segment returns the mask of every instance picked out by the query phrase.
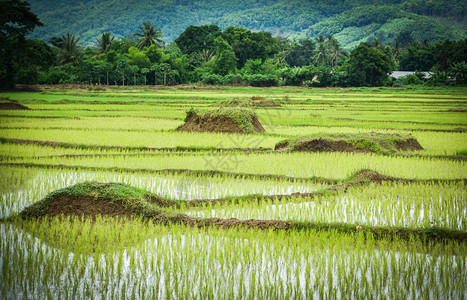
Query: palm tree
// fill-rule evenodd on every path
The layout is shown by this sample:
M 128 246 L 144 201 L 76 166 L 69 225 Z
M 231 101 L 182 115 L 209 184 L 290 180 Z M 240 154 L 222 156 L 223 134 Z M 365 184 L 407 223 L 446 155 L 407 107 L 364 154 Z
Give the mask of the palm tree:
M 113 35 L 112 37 L 110 32 L 106 32 L 108 33 L 103 33 L 100 39 L 98 38 L 96 38 L 96 42 L 98 50 L 98 53 L 103 54 L 101 53 L 106 53 L 109 51 L 112 44 L 114 40 L 114 36 Z
M 398 58 L 402 51 L 401 43 L 400 40 L 396 39 L 393 44 L 392 52 L 393 56 L 394 59 L 397 64 L 398 62 Z
M 449 70 L 449 74 L 456 79 L 456 84 L 462 85 L 466 84 L 467 80 L 467 63 L 465 61 L 461 62 L 454 63 L 450 66 Z
M 323 35 L 319 35 L 319 37 L 315 39 L 318 43 L 318 47 L 315 49 L 313 58 L 315 62 L 315 63 L 319 64 L 323 63 L 327 63 L 328 59 L 328 51 L 325 38 Z
M 328 47 L 330 55 L 331 62 L 332 66 L 333 66 L 337 65 L 337 61 L 339 60 L 342 50 L 339 42 L 333 37 L 331 37 L 328 41 Z
M 60 64 L 64 64 L 72 62 L 74 66 L 78 65 L 82 54 L 81 47 L 77 44 L 81 37 L 75 37 L 75 34 L 65 33 L 67 34 L 60 37 L 60 43 L 57 44 L 61 45 L 60 58 Z
M 373 40 L 372 45 L 375 48 L 380 49 L 378 50 L 383 50 L 383 46 L 381 42 L 378 38 L 375 37 Z
M 206 62 L 211 60 L 214 59 L 215 55 L 215 54 L 208 49 L 204 49 L 200 52 L 200 56 L 203 61 Z
M 160 31 L 162 29 L 158 28 L 154 28 L 154 22 L 147 21 L 142 23 L 144 25 L 137 28 L 142 32 L 140 33 L 135 33 L 134 36 L 136 36 L 140 38 L 139 42 L 138 43 L 138 47 L 140 50 L 145 47 L 148 47 L 154 44 L 155 45 L 160 48 L 163 43 L 164 43 L 162 39 L 161 40 L 162 35 Z

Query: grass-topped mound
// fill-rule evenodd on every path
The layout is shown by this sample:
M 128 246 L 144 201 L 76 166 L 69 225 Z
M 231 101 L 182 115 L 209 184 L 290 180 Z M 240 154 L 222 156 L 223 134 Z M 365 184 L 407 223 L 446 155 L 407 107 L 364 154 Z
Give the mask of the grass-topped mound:
M 219 109 L 202 113 L 198 113 L 192 109 L 188 111 L 185 120 L 185 124 L 175 129 L 178 131 L 203 132 L 213 132 L 236 133 L 243 133 L 266 132 L 258 119 L 257 115 L 251 110 L 243 108 L 219 108 Z
M 252 96 L 254 97 L 243 99 L 235 98 L 227 100 L 223 100 L 215 104 L 216 106 L 225 107 L 235 107 L 256 108 L 261 108 L 280 107 L 281 105 L 279 101 L 271 99 L 269 99 L 259 96 Z
M 112 183 L 84 182 L 54 191 L 49 194 L 43 199 L 24 209 L 19 215 L 23 218 L 35 218 L 49 216 L 82 216 L 94 218 L 98 215 L 117 216 L 148 216 L 156 214 L 158 211 L 156 207 L 166 207 L 175 205 L 174 201 L 168 200 L 157 196 L 144 190 L 120 183 Z
M 405 135 L 399 134 L 386 134 L 373 132 L 371 133 L 349 134 L 323 135 L 314 137 L 299 138 L 284 140 L 275 145 L 275 150 L 290 151 L 330 152 L 370 152 L 382 154 L 390 154 L 402 151 L 424 150 L 416 139 L 409 134 Z

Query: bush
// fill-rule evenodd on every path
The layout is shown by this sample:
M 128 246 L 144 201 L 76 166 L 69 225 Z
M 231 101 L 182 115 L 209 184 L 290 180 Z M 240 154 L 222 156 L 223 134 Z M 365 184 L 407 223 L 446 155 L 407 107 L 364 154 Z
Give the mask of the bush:
M 432 86 L 436 86 L 451 85 L 452 83 L 447 73 L 443 71 L 444 72 L 438 72 L 434 74 L 428 79 L 427 84 Z
M 229 74 L 224 77 L 224 84 L 228 85 L 231 84 L 242 84 L 243 82 L 243 77 L 241 75 L 235 74 Z
M 70 79 L 70 78 L 69 74 L 64 71 L 60 69 L 51 69 L 48 75 L 46 80 L 48 84 L 54 84 L 67 83 Z
M 421 85 L 424 83 L 419 77 L 414 74 L 409 74 L 409 75 L 398 77 L 395 83 L 397 85 Z
M 279 81 L 278 77 L 275 75 L 270 75 L 254 74 L 247 77 L 247 80 L 250 85 L 256 87 L 262 87 L 277 86 Z
M 209 73 L 207 74 L 203 74 L 201 78 L 201 82 L 204 84 L 215 85 L 219 85 L 223 83 L 224 81 L 223 77 L 220 75 Z

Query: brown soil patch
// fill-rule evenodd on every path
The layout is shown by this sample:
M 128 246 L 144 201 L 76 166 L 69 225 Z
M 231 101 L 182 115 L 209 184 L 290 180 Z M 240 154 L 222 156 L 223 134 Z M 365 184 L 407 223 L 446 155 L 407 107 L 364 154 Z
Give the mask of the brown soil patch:
M 172 207 L 177 205 L 175 201 L 158 197 L 154 195 L 152 195 L 148 200 L 148 202 L 152 204 L 156 204 L 159 207 Z
M 130 217 L 136 213 L 130 208 L 124 208 L 121 201 L 113 201 L 109 199 L 102 199 L 89 196 L 78 197 L 70 196 L 61 196 L 53 200 L 48 207 L 46 213 L 49 216 L 58 216 L 62 215 L 67 216 L 83 216 L 95 219 L 97 215 L 104 215 L 114 217 L 121 217 L 125 216 Z
M 247 133 L 247 129 L 242 127 L 234 120 L 226 116 L 221 116 L 211 117 L 209 116 L 203 117 L 197 114 L 194 114 L 187 120 L 185 124 L 181 126 L 176 129 L 177 131 L 200 132 L 211 132 L 234 133 Z M 261 124 L 256 116 L 252 116 L 252 120 L 253 130 L 256 132 L 265 132 L 265 130 Z
M 352 178 L 358 180 L 356 181 L 363 180 L 367 180 L 371 182 L 380 183 L 384 181 L 402 181 L 403 179 L 384 175 L 369 169 L 365 169 L 359 171 L 352 176 Z
M 384 175 L 374 171 L 370 169 L 363 169 L 354 174 L 349 180 L 351 181 L 345 184 L 344 192 L 346 192 L 349 187 L 364 185 L 371 183 L 381 184 L 383 182 L 413 182 L 414 180 L 398 178 Z
M 18 103 L 10 102 L 3 102 L 5 103 L 0 103 L 0 110 L 29 110 L 31 109 L 27 107 Z
M 404 151 L 423 150 L 425 150 L 424 149 L 417 140 L 413 138 L 410 138 L 403 141 L 395 141 L 394 144 L 397 150 Z
M 322 196 L 322 192 L 303 193 L 298 192 L 287 195 L 285 194 L 269 195 L 256 195 L 246 196 L 235 198 L 229 198 L 207 199 L 203 199 L 189 200 L 185 202 L 188 207 L 193 207 L 205 205 L 209 203 L 215 204 L 222 203 L 234 203 L 236 204 L 246 202 L 255 201 L 259 202 L 263 200 L 269 200 L 273 202 L 278 202 L 284 199 L 297 198 L 301 197 L 306 198 L 308 197 L 313 198 Z M 343 186 L 334 185 L 330 187 L 327 189 L 334 192 Z
M 191 220 L 193 224 L 199 227 L 203 227 L 211 225 L 224 228 L 241 227 L 254 228 L 258 228 L 263 230 L 270 229 L 286 230 L 291 228 L 292 222 L 287 221 L 275 220 L 259 220 L 255 219 L 245 220 L 241 220 L 233 218 L 228 219 L 214 218 L 194 218 Z
M 265 230 L 268 229 L 277 229 L 286 230 L 292 228 L 292 222 L 277 220 L 259 220 L 255 219 L 245 220 L 241 220 L 234 218 L 227 219 L 217 218 L 201 218 L 188 216 L 184 214 L 179 214 L 161 213 L 151 217 L 155 223 L 166 224 L 182 224 L 187 226 L 203 228 L 213 226 L 224 228 L 242 227 L 251 228 L 257 228 Z
M 331 141 L 326 139 L 320 138 L 316 138 L 297 144 L 294 148 L 295 151 L 323 152 L 370 152 L 366 149 L 357 149 L 350 143 L 343 141 Z M 287 143 L 283 144 L 278 144 L 275 146 L 275 150 L 287 149 L 289 145 Z

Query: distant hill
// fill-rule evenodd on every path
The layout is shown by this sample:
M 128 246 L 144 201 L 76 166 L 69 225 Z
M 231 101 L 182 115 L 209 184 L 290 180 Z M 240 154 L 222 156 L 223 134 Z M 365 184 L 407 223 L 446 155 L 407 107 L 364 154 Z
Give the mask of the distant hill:
M 321 34 L 333 34 L 341 43 L 344 48 L 351 49 L 363 41 L 372 40 L 376 37 L 383 43 L 391 42 L 402 32 L 411 31 L 414 38 L 434 40 L 445 39 L 459 39 L 467 37 L 466 7 L 465 0 L 390 0 L 386 1 L 370 0 L 257 0 L 162 0 L 158 1 L 134 0 L 121 1 L 117 0 L 29 0 L 33 12 L 37 14 L 45 26 L 36 29 L 31 36 L 47 40 L 54 36 L 69 32 L 81 36 L 80 42 L 84 45 L 90 45 L 94 43 L 95 38 L 109 31 L 119 38 L 136 32 L 143 21 L 149 20 L 155 22 L 156 27 L 161 27 L 164 41 L 169 42 L 175 39 L 190 25 L 216 24 L 223 28 L 230 26 L 244 27 L 254 31 L 265 30 L 277 36 L 302 38 L 309 37 L 314 38 Z

